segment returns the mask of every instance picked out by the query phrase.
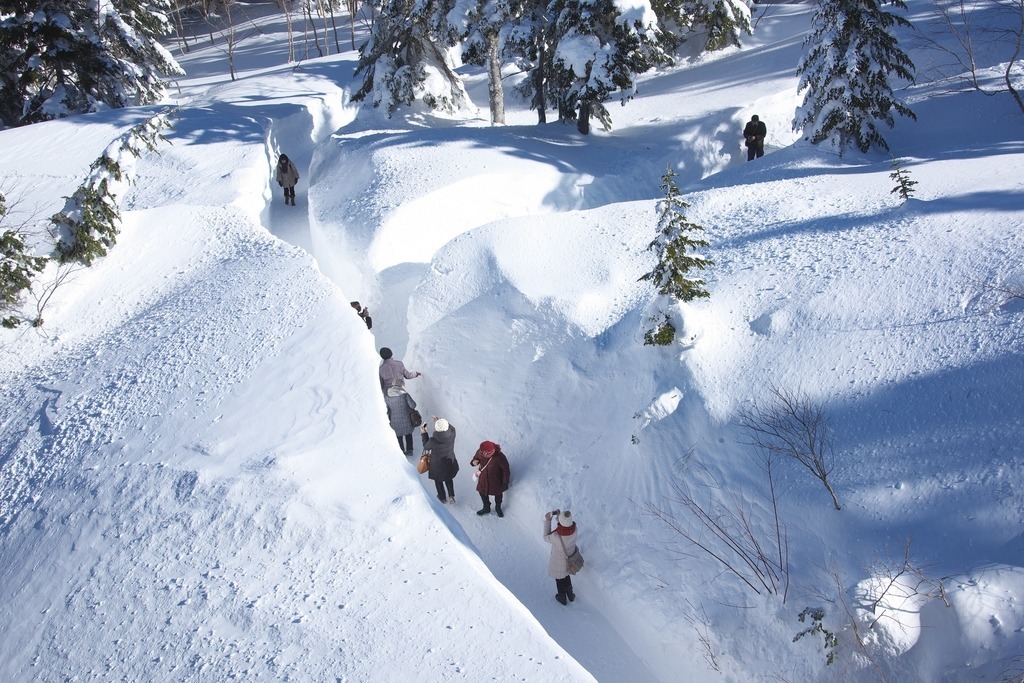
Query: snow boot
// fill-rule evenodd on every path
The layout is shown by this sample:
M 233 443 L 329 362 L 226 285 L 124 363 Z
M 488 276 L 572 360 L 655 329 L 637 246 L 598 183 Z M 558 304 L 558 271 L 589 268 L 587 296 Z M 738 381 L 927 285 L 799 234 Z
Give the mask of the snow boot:
M 490 505 L 485 505 L 484 507 L 479 510 L 478 510 L 476 514 L 481 516 L 489 514 L 491 511 Z M 499 509 L 499 515 L 500 513 L 500 507 Z
M 500 504 L 496 504 L 495 511 L 498 517 L 500 518 L 504 517 L 504 514 L 502 508 Z
M 555 598 L 559 603 L 563 605 L 567 605 L 567 601 L 566 596 L 560 593 L 556 594 Z
M 575 596 L 574 592 L 570 589 L 567 593 L 568 601 L 570 602 L 574 602 L 576 596 Z

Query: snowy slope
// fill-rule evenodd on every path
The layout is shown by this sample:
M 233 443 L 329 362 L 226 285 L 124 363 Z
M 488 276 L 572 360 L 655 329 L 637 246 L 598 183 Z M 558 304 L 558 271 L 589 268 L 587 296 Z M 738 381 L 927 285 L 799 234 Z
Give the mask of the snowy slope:
M 797 99 L 793 72 L 811 8 L 769 5 L 749 45 L 644 78 L 638 99 L 613 112 L 615 130 L 581 139 L 570 125 L 535 126 L 532 112 L 514 108 L 504 128 L 413 113 L 389 119 L 348 102 L 354 53 L 282 66 L 279 18 L 265 20 L 263 37 L 246 45 L 253 70 L 230 82 L 218 51 L 197 46 L 181 60 L 191 75 L 176 95 L 181 111 L 169 147 L 140 161 L 121 238 L 110 256 L 56 291 L 42 332 L 3 333 L 0 415 L 0 661 L 9 680 L 326 680 L 848 680 L 995 681 L 1024 665 L 1021 505 L 1024 373 L 1022 299 L 999 290 L 1024 291 L 1021 117 L 1010 100 L 924 84 L 906 91 L 919 122 L 900 122 L 889 143 L 918 183 L 915 199 L 902 204 L 891 192 L 889 158 L 881 154 L 835 158 L 801 142 L 788 126 Z M 714 479 L 701 498 L 746 511 L 757 529 L 769 519 L 759 470 L 735 423 L 742 407 L 767 399 L 770 384 L 804 391 L 830 415 L 840 464 L 833 477 L 845 509 L 836 512 L 822 486 L 795 465 L 780 470 L 780 505 L 790 544 L 787 596 L 757 595 L 649 512 L 654 506 L 685 521 L 676 488 Z M 687 342 L 664 350 L 641 346 L 653 296 L 637 278 L 650 268 L 659 178 L 672 165 L 694 220 L 708 229 L 711 299 L 679 308 Z M 100 150 L 145 113 L 120 111 L 2 132 L 4 192 L 43 217 L 57 210 Z M 387 345 L 422 375 L 408 387 L 426 415 L 443 415 L 459 428 L 458 505 L 446 508 L 395 447 L 375 382 L 376 348 Z M 540 531 L 544 511 L 569 506 L 579 521 L 587 568 L 575 580 L 578 600 L 567 609 L 554 602 Z M 504 519 L 479 516 L 467 461 L 484 438 L 501 443 L 514 468 Z M 925 595 L 933 585 L 903 577 L 887 597 L 892 611 L 857 612 L 858 601 L 900 569 L 908 543 L 914 567 L 944 586 L 949 606 Z M 805 606 L 822 607 L 840 641 L 837 664 L 827 668 L 820 638 L 792 642 Z M 269 174 L 281 150 L 301 169 L 298 207 L 284 207 Z M 769 123 L 768 156 L 745 164 L 738 131 L 753 112 Z M 369 306 L 376 322 L 370 333 L 348 307 L 354 298 Z M 466 72 L 475 102 L 485 103 L 482 75 Z

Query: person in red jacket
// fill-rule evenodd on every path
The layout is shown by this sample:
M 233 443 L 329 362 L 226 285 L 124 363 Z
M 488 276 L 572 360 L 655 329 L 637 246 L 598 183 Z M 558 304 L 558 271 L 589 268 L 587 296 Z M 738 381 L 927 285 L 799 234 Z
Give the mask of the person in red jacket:
M 483 441 L 469 465 L 478 468 L 474 475 L 477 479 L 476 489 L 480 495 L 483 505 L 482 509 L 477 511 L 477 515 L 485 515 L 491 512 L 490 496 L 494 496 L 495 510 L 498 517 L 505 516 L 502 509 L 503 493 L 508 490 L 510 479 L 510 468 L 508 460 L 501 450 L 500 446 L 490 441 Z

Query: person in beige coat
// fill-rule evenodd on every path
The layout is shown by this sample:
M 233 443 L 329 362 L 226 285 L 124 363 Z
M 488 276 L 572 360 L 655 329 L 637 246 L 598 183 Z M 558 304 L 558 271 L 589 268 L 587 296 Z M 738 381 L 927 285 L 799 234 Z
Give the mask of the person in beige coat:
M 576 548 L 577 534 L 577 529 L 570 510 L 557 510 L 546 513 L 544 527 L 544 540 L 551 544 L 551 550 L 548 565 L 548 574 L 555 579 L 557 593 L 554 598 L 563 605 L 575 600 L 575 596 L 568 567 L 568 556 L 572 554 Z M 551 521 L 553 517 L 558 521 L 553 530 Z
M 281 154 L 277 165 L 276 180 L 284 190 L 285 203 L 295 206 L 295 186 L 300 177 L 296 167 L 286 154 Z

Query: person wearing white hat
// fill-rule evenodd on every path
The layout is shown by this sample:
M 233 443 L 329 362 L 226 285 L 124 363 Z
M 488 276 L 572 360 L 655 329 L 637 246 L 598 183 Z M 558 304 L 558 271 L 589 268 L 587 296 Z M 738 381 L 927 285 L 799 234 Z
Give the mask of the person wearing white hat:
M 568 558 L 576 549 L 577 529 L 570 510 L 555 510 L 545 514 L 544 535 L 544 540 L 551 544 L 551 551 L 548 564 L 548 574 L 555 579 L 557 593 L 554 597 L 560 604 L 564 605 L 575 600 L 575 595 L 572 584 L 568 563 Z M 556 528 L 551 529 L 551 521 L 553 517 L 557 520 Z
M 420 426 L 423 445 L 423 452 L 430 454 L 428 477 L 434 481 L 438 499 L 443 503 L 455 505 L 454 479 L 460 469 L 455 454 L 455 448 L 456 428 L 445 419 L 434 416 L 434 436 L 428 436 L 426 423 Z

